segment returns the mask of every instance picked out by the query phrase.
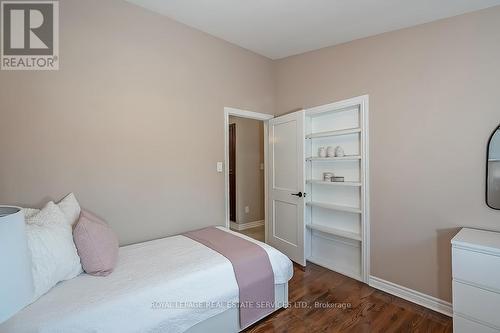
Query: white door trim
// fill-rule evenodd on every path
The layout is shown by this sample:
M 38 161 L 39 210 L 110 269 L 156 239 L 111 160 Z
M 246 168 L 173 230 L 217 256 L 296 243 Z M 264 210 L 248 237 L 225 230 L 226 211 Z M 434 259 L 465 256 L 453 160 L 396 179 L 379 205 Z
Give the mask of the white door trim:
M 224 107 L 224 192 L 225 204 L 225 226 L 230 229 L 229 198 L 229 151 L 228 147 L 229 143 L 229 116 L 234 116 L 263 121 L 264 123 L 264 172 L 265 176 L 264 179 L 265 183 L 264 186 L 265 190 L 264 193 L 265 211 L 264 216 L 267 221 L 267 171 L 268 161 L 267 146 L 268 142 L 267 131 L 267 121 L 275 117 L 273 115 L 244 110 L 230 107 Z M 267 241 L 267 233 L 266 235 L 266 243 Z
M 265 121 L 274 118 L 274 115 L 273 115 L 262 113 L 255 112 L 246 110 L 228 107 L 225 107 L 224 110 L 226 117 L 227 115 L 226 119 L 228 120 L 229 115 L 234 116 L 251 119 Z

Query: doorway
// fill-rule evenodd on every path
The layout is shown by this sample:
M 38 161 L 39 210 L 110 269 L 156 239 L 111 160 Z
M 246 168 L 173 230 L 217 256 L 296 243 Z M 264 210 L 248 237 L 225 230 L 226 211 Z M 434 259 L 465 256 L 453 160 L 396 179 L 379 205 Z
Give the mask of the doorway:
M 267 157 L 267 121 L 274 116 L 231 108 L 225 108 L 225 163 L 227 167 L 225 171 L 226 181 L 225 191 L 226 205 L 226 226 L 232 230 L 246 235 L 257 240 L 265 242 L 266 238 L 265 229 L 267 207 L 266 194 L 267 177 L 266 173 Z

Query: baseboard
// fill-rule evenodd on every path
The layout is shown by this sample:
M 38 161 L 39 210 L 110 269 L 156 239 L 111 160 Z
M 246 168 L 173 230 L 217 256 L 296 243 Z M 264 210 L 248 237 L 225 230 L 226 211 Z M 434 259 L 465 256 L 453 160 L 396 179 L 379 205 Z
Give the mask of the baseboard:
M 234 230 L 238 230 L 239 231 L 260 226 L 263 226 L 265 221 L 263 220 L 257 220 L 259 221 L 255 221 L 244 223 L 236 223 L 232 221 L 230 221 L 230 228 Z
M 374 276 L 369 276 L 369 285 L 374 288 L 381 290 L 388 293 L 425 307 L 451 317 L 452 317 L 453 312 L 451 303 L 417 291 L 396 284 L 382 279 Z

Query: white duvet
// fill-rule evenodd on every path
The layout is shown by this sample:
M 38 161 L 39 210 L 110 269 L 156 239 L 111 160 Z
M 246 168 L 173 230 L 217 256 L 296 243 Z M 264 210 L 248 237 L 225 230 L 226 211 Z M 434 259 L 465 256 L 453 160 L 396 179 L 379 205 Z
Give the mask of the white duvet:
M 175 236 L 120 248 L 118 265 L 113 273 L 106 277 L 96 277 L 83 274 L 71 280 L 60 283 L 34 303 L 25 308 L 6 322 L 0 325 L 0 332 L 39 333 L 54 332 L 68 333 L 77 332 L 182 332 L 200 322 L 224 311 L 238 300 L 238 288 L 231 263 L 225 257 L 201 244 L 184 236 Z M 293 273 L 292 263 L 286 256 L 272 247 L 239 234 L 235 234 L 261 245 L 268 253 L 275 276 L 275 284 L 287 283 Z M 212 302 L 210 306 L 200 306 L 201 302 Z M 192 302 L 187 308 L 183 302 Z M 224 231 L 233 232 L 221 227 Z

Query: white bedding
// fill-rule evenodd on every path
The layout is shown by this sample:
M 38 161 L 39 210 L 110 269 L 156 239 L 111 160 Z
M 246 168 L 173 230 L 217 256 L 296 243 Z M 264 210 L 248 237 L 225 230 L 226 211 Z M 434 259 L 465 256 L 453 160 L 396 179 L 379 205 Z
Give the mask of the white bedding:
M 238 288 L 231 263 L 220 254 L 184 236 L 175 236 L 120 248 L 119 261 L 115 271 L 107 277 L 96 277 L 83 274 L 71 280 L 60 283 L 48 293 L 4 323 L 0 325 L 0 332 L 39 333 L 54 332 L 68 333 L 75 332 L 182 332 L 196 324 L 228 309 L 227 302 L 235 304 L 238 300 Z M 284 254 L 269 246 L 240 234 L 234 233 L 263 247 L 268 253 L 275 276 L 275 284 L 287 283 L 293 273 L 292 263 Z M 211 307 L 195 307 L 167 308 L 171 303 L 164 302 L 221 302 Z M 154 302 L 158 302 L 156 307 L 152 307 Z M 233 232 L 221 227 L 223 231 Z

